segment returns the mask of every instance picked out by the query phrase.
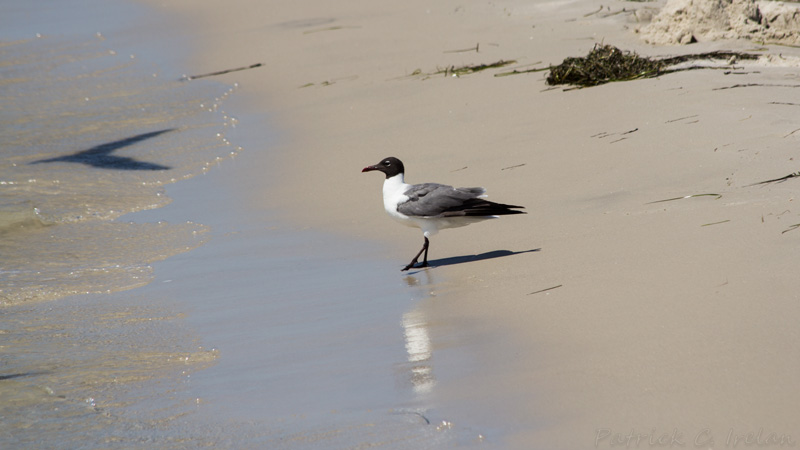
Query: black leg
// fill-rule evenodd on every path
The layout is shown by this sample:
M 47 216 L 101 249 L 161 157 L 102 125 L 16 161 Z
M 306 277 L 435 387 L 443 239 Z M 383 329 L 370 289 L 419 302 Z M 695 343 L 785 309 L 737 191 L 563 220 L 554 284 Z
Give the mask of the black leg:
M 424 253 L 424 258 L 423 262 L 419 267 L 427 267 L 428 265 L 427 260 L 427 256 L 429 244 L 429 241 L 427 237 L 424 237 L 424 244 L 422 248 L 408 265 L 404 267 L 401 271 L 406 271 L 412 268 L 416 264 L 418 263 L 418 258 Z

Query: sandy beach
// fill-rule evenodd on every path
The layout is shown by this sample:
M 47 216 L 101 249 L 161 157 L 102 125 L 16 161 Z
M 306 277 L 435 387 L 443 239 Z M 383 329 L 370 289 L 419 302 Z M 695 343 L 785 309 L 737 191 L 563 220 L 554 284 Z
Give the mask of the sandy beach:
M 737 39 L 706 40 L 687 46 L 650 46 L 636 32 L 664 3 L 615 2 L 392 3 L 316 2 L 285 3 L 242 1 L 224 5 L 177 0 L 157 3 L 165 10 L 179 15 L 202 49 L 188 64 L 200 73 L 262 62 L 264 67 L 221 77 L 239 83 L 252 111 L 268 111 L 279 132 L 277 190 L 249 190 L 252 205 L 280 210 L 296 224 L 383 245 L 379 260 L 428 296 L 415 307 L 426 323 L 436 361 L 458 360 L 462 366 L 438 378 L 430 397 L 451 423 L 497 431 L 483 444 L 504 448 L 641 448 L 672 444 L 716 449 L 760 443 L 774 446 L 800 438 L 797 344 L 798 283 L 793 264 L 800 236 L 796 181 L 750 185 L 796 172 L 798 57 L 798 48 Z M 394 225 L 382 211 L 379 176 L 358 171 L 390 154 L 406 162 L 406 181 L 487 187 L 490 200 L 525 205 L 529 214 L 446 231 L 431 240 L 431 268 L 406 275 L 398 271 L 421 245 L 420 232 Z M 544 67 L 570 56 L 583 56 L 600 42 L 651 57 L 724 50 L 772 54 L 779 63 L 740 62 L 725 70 L 697 70 L 576 90 L 546 86 L 543 72 L 497 77 L 498 73 Z M 450 67 L 492 63 L 513 59 L 511 66 L 460 76 L 435 72 Z
M 430 448 L 453 447 L 548 449 L 687 447 L 696 448 L 782 447 L 800 441 L 797 341 L 800 287 L 793 264 L 800 240 L 797 179 L 757 184 L 798 172 L 796 151 L 800 137 L 800 48 L 763 41 L 776 37 L 748 22 L 751 39 L 704 31 L 667 37 L 642 31 L 665 2 L 407 2 L 393 3 L 152 0 L 145 3 L 164 15 L 157 24 L 193 50 L 174 61 L 192 75 L 263 64 L 213 78 L 237 88 L 225 105 L 242 117 L 229 137 L 243 152 L 204 175 L 166 188 L 173 205 L 125 218 L 137 222 L 198 222 L 212 229 L 208 244 L 153 264 L 155 279 L 150 285 L 110 297 L 123 306 L 142 298 L 184 320 L 204 349 L 196 351 L 203 367 L 186 375 L 177 397 L 197 413 L 170 417 L 191 444 L 233 448 Z M 432 238 L 428 269 L 399 272 L 423 243 L 420 231 L 394 224 L 382 209 L 380 175 L 360 171 L 390 155 L 405 161 L 406 181 L 487 187 L 489 200 L 525 206 L 528 213 L 446 231 Z M 546 71 L 533 71 L 591 51 L 599 43 L 653 57 L 726 50 L 762 55 L 761 59 L 713 63 L 718 67 L 580 89 L 545 84 Z M 513 60 L 502 67 L 464 74 L 451 69 Z M 209 426 L 196 436 L 194 419 Z M 178 449 L 184 441 L 165 439 Z
M 182 13 L 205 49 L 193 62 L 199 72 L 263 62 L 264 68 L 229 76 L 239 82 L 257 110 L 269 110 L 281 131 L 279 192 L 252 192 L 252 204 L 281 209 L 295 222 L 385 244 L 384 264 L 400 269 L 422 242 L 418 231 L 396 226 L 382 213 L 379 176 L 359 174 L 359 169 L 392 154 L 406 162 L 407 181 L 487 186 L 490 200 L 526 205 L 530 214 L 445 232 L 431 240 L 432 268 L 406 276 L 429 294 L 418 307 L 426 319 L 437 359 L 461 352 L 475 358 L 461 371 L 439 379 L 431 396 L 452 422 L 500 430 L 488 444 L 503 448 L 579 448 L 625 446 L 654 447 L 670 442 L 705 448 L 728 448 L 759 435 L 761 444 L 779 445 L 768 437 L 800 438 L 797 348 L 798 282 L 792 262 L 798 246 L 795 181 L 749 186 L 795 172 L 797 141 L 797 48 L 763 44 L 745 39 L 703 40 L 690 46 L 650 46 L 634 31 L 664 3 L 598 2 L 405 3 L 379 4 L 312 2 L 282 4 L 241 1 L 221 9 L 210 2 L 169 1 L 164 8 Z M 780 55 L 786 64 L 741 63 L 730 69 L 685 71 L 656 78 L 567 91 L 545 85 L 543 72 L 497 77 L 497 73 L 556 65 L 568 56 L 583 56 L 601 42 L 652 57 L 726 49 Z M 459 76 L 433 73 L 448 67 L 491 63 L 514 59 L 506 68 Z

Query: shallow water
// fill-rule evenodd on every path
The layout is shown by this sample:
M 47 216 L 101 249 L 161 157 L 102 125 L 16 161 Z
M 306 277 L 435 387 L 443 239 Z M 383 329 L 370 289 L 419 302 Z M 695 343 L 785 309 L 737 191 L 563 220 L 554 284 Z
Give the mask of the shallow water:
M 193 331 L 185 327 L 181 313 L 146 302 L 97 301 L 97 296 L 77 296 L 52 302 L 8 307 L 3 311 L 2 350 L 0 384 L 0 448 L 146 448 L 148 442 L 161 442 L 161 448 L 175 448 L 179 442 L 202 442 L 198 437 L 177 434 L 171 428 L 191 401 L 181 392 L 190 374 L 214 363 L 217 352 L 200 348 Z
M 185 221 L 142 223 L 114 220 L 127 213 L 168 205 L 163 186 L 205 172 L 238 151 L 224 137 L 236 122 L 221 110 L 221 104 L 234 88 L 213 81 L 185 82 L 163 54 L 117 37 L 135 28 L 134 19 L 145 17 L 142 7 L 129 3 L 88 0 L 76 2 L 3 3 L 0 7 L 0 229 L 0 448 L 127 448 L 162 435 L 166 446 L 193 438 L 160 431 L 186 408 L 187 399 L 176 395 L 189 373 L 214 363 L 217 353 L 199 347 L 196 333 L 184 325 L 182 313 L 139 297 L 120 301 L 109 295 L 73 296 L 78 294 L 115 292 L 143 286 L 153 278 L 151 263 L 199 246 L 207 240 L 208 226 Z M 100 28 L 111 31 L 108 37 L 96 31 Z
M 225 132 L 235 125 L 235 119 L 226 116 L 220 105 L 234 88 L 208 81 L 181 82 L 179 74 L 145 60 L 116 45 L 115 39 L 76 25 L 80 31 L 57 35 L 29 33 L 30 37 L 14 40 L 15 30 L 4 29 L 11 37 L 0 35 L 0 121 L 3 157 L 0 161 L 0 253 L 0 302 L 11 304 L 53 299 L 77 293 L 111 292 L 143 285 L 151 277 L 148 264 L 201 244 L 206 228 L 191 223 L 138 225 L 110 222 L 128 212 L 161 207 L 170 201 L 163 193 L 163 185 L 205 172 L 222 158 L 238 151 L 225 139 Z M 35 22 L 29 23 L 30 30 L 49 27 Z M 15 13 L 4 11 L 5 21 Z M 25 14 L 25 21 L 37 17 Z
M 186 322 L 202 332 L 204 345 L 218 350 L 217 364 L 192 375 L 187 394 L 198 400 L 192 422 L 204 430 L 219 430 L 213 437 L 214 444 L 233 447 L 264 445 L 268 448 L 351 448 L 362 446 L 397 448 L 436 448 L 459 442 L 472 442 L 479 433 L 449 425 L 444 426 L 430 399 L 436 382 L 433 351 L 426 317 L 414 305 L 427 296 L 427 285 L 417 285 L 416 276 L 401 276 L 398 266 L 376 261 L 370 256 L 381 251 L 372 244 L 291 225 L 241 193 L 243 188 L 270 194 L 269 178 L 258 176 L 266 167 L 272 167 L 278 159 L 248 151 L 270 139 L 257 131 L 265 119 L 254 114 L 244 114 L 234 140 L 244 143 L 245 150 L 230 163 L 208 174 L 167 188 L 175 202 L 165 208 L 133 215 L 138 222 L 175 215 L 188 216 L 211 226 L 211 237 L 207 245 L 156 264 L 156 281 L 136 291 L 187 311 Z M 203 205 L 188 200 L 202 193 Z
M 38 7 L 1 5 L 0 90 L 3 157 L 0 163 L 0 309 L 0 448 L 351 448 L 361 446 L 417 449 L 476 443 L 477 431 L 457 427 L 438 416 L 429 399 L 436 384 L 434 352 L 425 316 L 414 305 L 427 295 L 414 276 L 399 277 L 396 267 L 371 259 L 377 250 L 368 244 L 290 225 L 265 208 L 249 204 L 242 189 L 270 190 L 266 173 L 277 165 L 268 152 L 270 137 L 265 118 L 250 114 L 239 122 L 222 111 L 221 104 L 235 89 L 212 81 L 182 82 L 155 38 L 136 37 L 137 21 L 150 17 L 144 9 L 128 3 L 85 0 L 75 3 L 44 2 Z

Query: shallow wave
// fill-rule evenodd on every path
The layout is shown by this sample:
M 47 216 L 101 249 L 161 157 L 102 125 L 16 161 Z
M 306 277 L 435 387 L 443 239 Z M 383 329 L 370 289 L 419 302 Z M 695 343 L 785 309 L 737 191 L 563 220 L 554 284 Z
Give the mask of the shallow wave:
M 146 284 L 151 278 L 150 263 L 201 245 L 206 228 L 198 224 L 141 224 L 113 222 L 125 214 L 165 206 L 170 200 L 164 193 L 164 185 L 197 175 L 241 150 L 231 145 L 224 134 L 236 126 L 236 121 L 223 112 L 220 105 L 235 88 L 208 80 L 186 81 L 132 55 L 115 51 L 113 40 L 98 34 L 81 38 L 45 37 L 0 43 L 0 123 L 3 157 L 0 161 L 0 185 L 3 200 L 0 204 L 0 252 L 0 305 L 52 299 L 75 294 L 118 291 Z

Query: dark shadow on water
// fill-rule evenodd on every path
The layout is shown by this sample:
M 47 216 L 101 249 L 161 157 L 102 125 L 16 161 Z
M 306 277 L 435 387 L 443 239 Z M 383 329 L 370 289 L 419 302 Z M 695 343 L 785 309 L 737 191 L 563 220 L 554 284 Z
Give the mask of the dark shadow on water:
M 498 250 L 474 255 L 468 255 L 444 258 L 428 261 L 429 268 L 433 268 L 452 265 L 491 259 L 521 254 L 541 251 L 541 248 L 522 251 Z M 423 268 L 415 267 L 411 270 L 425 269 Z M 412 274 L 417 272 L 408 272 Z
M 0 375 L 0 381 L 24 377 L 32 376 L 43 375 L 51 373 L 52 372 L 45 371 L 41 372 L 37 372 L 19 373 Z
M 145 140 L 156 137 L 162 134 L 176 130 L 172 128 L 141 134 L 116 141 L 99 145 L 70 155 L 54 158 L 35 161 L 29 164 L 56 162 L 66 162 L 79 163 L 94 167 L 105 169 L 124 170 L 169 170 L 171 167 L 154 163 L 138 161 L 132 158 L 112 155 L 111 153 L 119 149 L 133 145 Z

